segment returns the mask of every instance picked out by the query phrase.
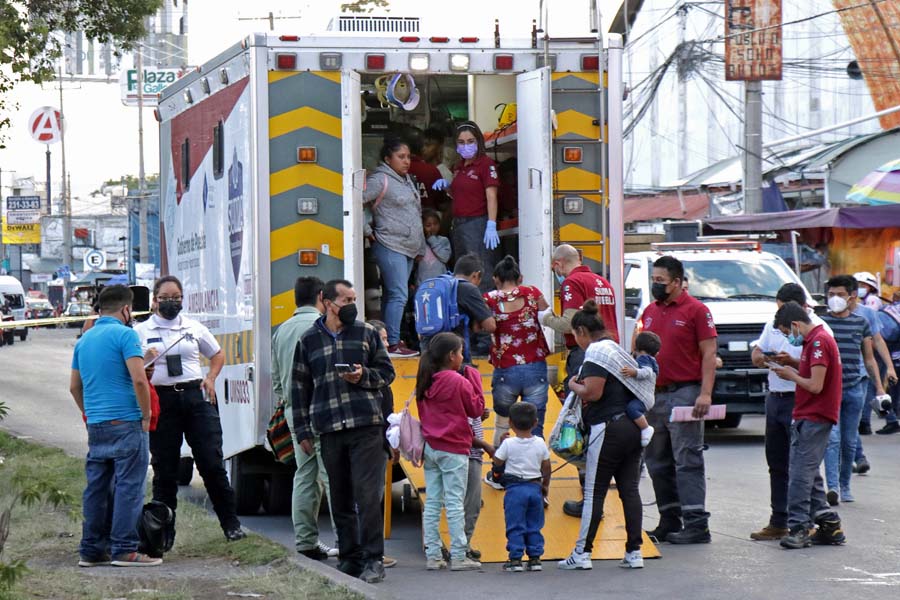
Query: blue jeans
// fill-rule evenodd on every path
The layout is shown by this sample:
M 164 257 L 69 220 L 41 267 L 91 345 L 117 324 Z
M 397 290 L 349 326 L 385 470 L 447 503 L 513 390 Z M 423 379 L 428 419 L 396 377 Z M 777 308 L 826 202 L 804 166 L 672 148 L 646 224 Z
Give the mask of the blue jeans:
M 426 487 L 426 498 L 423 514 L 423 526 L 426 555 L 428 559 L 440 560 L 442 546 L 439 528 L 442 507 L 445 508 L 451 543 L 450 552 L 452 561 L 464 561 L 467 548 L 467 539 L 464 531 L 465 525 L 464 501 L 466 492 L 469 468 L 469 454 L 455 454 L 434 449 L 426 442 L 424 452 L 424 467 Z
M 89 560 L 97 560 L 109 554 L 114 558 L 134 552 L 138 549 L 139 539 L 137 528 L 143 505 L 149 461 L 149 443 L 148 434 L 142 431 L 140 420 L 115 424 L 107 422 L 88 425 L 88 452 L 85 465 L 87 483 L 83 496 L 83 533 L 79 551 L 82 558 Z
M 634 399 L 629 401 L 626 407 L 626 415 L 629 420 L 635 421 L 646 414 L 646 406 L 642 400 Z
M 383 283 L 382 313 L 387 331 L 389 344 L 394 345 L 400 342 L 400 329 L 403 316 L 403 312 L 408 300 L 410 276 L 413 268 L 414 259 L 395 251 L 389 249 L 381 244 L 376 242 L 373 246 L 374 255 L 380 271 Z
M 541 533 L 544 523 L 544 509 L 540 483 L 526 482 L 508 483 L 505 489 L 504 506 L 504 513 L 506 526 L 507 548 L 510 560 L 520 560 L 526 552 L 529 558 L 540 558 L 544 550 L 544 539 Z
M 503 369 L 494 369 L 492 383 L 493 407 L 496 413 L 502 417 L 508 417 L 510 408 L 521 396 L 522 400 L 535 406 L 538 414 L 538 425 L 533 429 L 532 434 L 543 438 L 543 427 L 548 397 L 548 379 L 546 362 L 541 361 L 522 365 L 517 365 Z
M 849 489 L 852 472 L 852 467 L 859 441 L 858 429 L 868 381 L 864 379 L 859 382 L 844 388 L 840 410 L 839 423 L 833 426 L 824 459 L 828 490 Z

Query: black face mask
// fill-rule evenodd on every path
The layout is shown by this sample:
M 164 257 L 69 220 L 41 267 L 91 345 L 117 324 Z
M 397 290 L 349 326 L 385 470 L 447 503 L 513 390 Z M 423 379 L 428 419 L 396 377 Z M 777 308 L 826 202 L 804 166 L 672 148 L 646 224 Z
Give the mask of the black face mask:
M 182 302 L 173 300 L 159 301 L 159 314 L 164 318 L 168 320 L 173 320 L 178 316 L 182 309 Z
M 668 298 L 669 294 L 666 290 L 668 284 L 656 282 L 651 284 L 651 295 L 658 301 L 663 301 Z
M 338 317 L 343 326 L 351 326 L 356 320 L 359 313 L 355 304 L 348 304 L 339 308 Z

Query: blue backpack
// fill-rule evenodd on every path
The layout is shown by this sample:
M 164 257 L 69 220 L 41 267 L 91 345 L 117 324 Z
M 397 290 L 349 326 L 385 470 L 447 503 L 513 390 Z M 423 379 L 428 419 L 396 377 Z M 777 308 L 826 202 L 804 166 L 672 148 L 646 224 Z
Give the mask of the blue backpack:
M 457 300 L 458 279 L 452 275 L 446 274 L 424 281 L 417 290 L 414 298 L 416 329 L 417 333 L 422 336 L 432 336 L 442 332 L 456 331 L 460 323 L 460 316 Z

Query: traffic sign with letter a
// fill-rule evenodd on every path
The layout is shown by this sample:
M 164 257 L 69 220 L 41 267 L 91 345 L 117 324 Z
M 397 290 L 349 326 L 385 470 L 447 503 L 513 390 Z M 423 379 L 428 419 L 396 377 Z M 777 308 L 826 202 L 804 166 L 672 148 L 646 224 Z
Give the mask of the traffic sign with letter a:
M 63 119 L 60 111 L 52 107 L 46 106 L 37 109 L 31 116 L 29 120 L 29 130 L 33 139 L 39 142 L 49 144 L 61 141 L 63 129 Z

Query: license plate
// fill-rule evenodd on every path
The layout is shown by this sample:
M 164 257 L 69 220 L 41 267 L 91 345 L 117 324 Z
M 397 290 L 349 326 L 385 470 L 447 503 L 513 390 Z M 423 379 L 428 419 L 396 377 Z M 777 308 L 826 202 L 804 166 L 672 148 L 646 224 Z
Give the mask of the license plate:
M 731 352 L 741 352 L 749 350 L 749 345 L 747 341 L 732 341 L 728 343 L 728 350 Z

